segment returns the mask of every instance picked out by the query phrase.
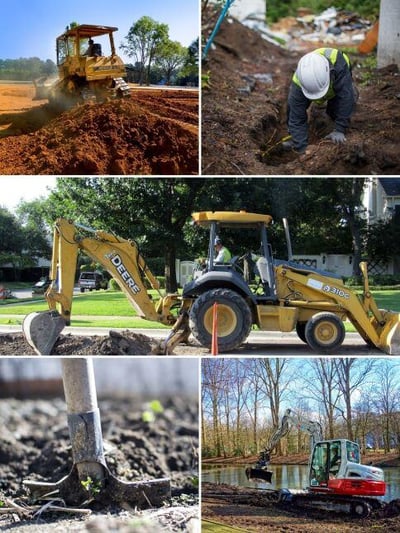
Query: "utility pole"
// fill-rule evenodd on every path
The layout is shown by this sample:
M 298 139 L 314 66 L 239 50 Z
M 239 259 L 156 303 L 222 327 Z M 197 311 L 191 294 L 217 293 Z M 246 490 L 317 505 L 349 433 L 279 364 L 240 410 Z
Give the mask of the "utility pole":
M 397 0 L 381 0 L 380 6 L 379 29 L 378 43 L 377 64 L 379 69 L 391 64 L 395 64 L 400 68 L 400 2 Z

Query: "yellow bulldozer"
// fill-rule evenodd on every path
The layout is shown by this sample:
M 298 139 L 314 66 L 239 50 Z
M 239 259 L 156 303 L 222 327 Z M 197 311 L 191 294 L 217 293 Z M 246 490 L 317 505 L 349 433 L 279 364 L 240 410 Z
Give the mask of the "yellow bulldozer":
M 64 326 L 70 323 L 78 252 L 82 251 L 101 264 L 116 280 L 139 315 L 146 319 L 172 326 L 171 332 L 159 348 L 162 353 L 171 353 L 178 342 L 186 342 L 191 333 L 202 346 L 211 348 L 213 327 L 217 328 L 218 351 L 227 353 L 234 350 L 245 342 L 253 326 L 266 331 L 295 332 L 317 354 L 335 354 L 343 342 L 345 335 L 344 320 L 351 322 L 365 342 L 389 354 L 400 355 L 400 313 L 379 309 L 370 291 L 366 263 L 361 264 L 364 283 L 363 293 L 358 295 L 345 286 L 341 278 L 333 273 L 303 266 L 292 261 L 274 260 L 268 237 L 267 229 L 272 220 L 271 215 L 227 211 L 215 212 L 194 212 L 192 217 L 195 224 L 209 230 L 209 252 L 202 268 L 194 272 L 193 279 L 183 286 L 182 294 L 159 294 L 159 301 L 153 302 L 143 282 L 146 277 L 153 288 L 159 290 L 158 282 L 147 266 L 134 241 L 123 239 L 112 234 L 60 219 L 55 223 L 52 265 L 50 274 L 51 284 L 45 295 L 51 311 L 30 314 L 25 318 L 23 328 L 26 338 L 38 353 L 49 354 Z M 226 229 L 236 232 L 243 230 L 259 245 L 258 255 L 254 254 L 254 282 L 248 282 L 238 256 L 234 257 L 228 262 L 215 262 L 214 244 L 217 236 Z M 217 323 L 214 324 L 213 304 L 217 303 Z
M 125 96 L 130 94 L 130 88 L 123 78 L 127 75 L 123 61 L 116 53 L 113 34 L 119 29 L 115 27 L 83 24 L 72 26 L 56 39 L 58 78 L 51 78 L 43 77 L 34 81 L 36 91 L 34 99 L 48 99 L 51 106 L 59 108 L 66 108 L 86 100 L 93 100 L 102 101 L 112 96 Z M 104 42 L 94 42 L 99 40 Z

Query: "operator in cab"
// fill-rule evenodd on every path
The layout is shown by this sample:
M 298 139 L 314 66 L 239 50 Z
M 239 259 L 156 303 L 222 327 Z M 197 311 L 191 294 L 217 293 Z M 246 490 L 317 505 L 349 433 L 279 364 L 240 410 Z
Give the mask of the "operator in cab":
M 288 129 L 291 139 L 282 143 L 283 149 L 287 151 L 292 149 L 301 154 L 305 152 L 308 144 L 308 118 L 307 111 L 311 104 L 324 108 L 328 116 L 334 123 L 333 130 L 323 138 L 338 144 L 346 143 L 345 133 L 350 123 L 350 119 L 355 109 L 357 98 L 357 90 L 354 84 L 352 77 L 350 60 L 346 54 L 334 48 L 319 48 L 303 56 L 300 60 L 291 81 L 287 105 L 287 119 Z
M 215 253 L 216 251 L 216 256 L 214 260 L 214 263 L 223 263 L 221 264 L 227 263 L 231 260 L 232 256 L 229 250 L 223 244 L 220 238 L 217 236 L 215 239 L 214 243 Z

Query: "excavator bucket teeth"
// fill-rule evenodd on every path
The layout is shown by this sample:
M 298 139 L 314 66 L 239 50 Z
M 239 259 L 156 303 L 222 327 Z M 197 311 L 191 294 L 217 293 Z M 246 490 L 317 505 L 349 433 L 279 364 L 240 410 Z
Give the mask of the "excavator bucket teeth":
M 390 312 L 387 322 L 380 336 L 380 346 L 386 354 L 393 355 L 400 355 L 400 314 L 398 313 Z
M 23 332 L 27 341 L 37 354 L 42 355 L 50 355 L 59 335 L 66 325 L 64 318 L 56 311 L 49 311 L 45 312 L 38 312 L 32 313 L 26 316 L 23 322 Z
M 253 468 L 250 467 L 246 468 L 246 475 L 248 480 L 253 479 L 258 479 L 268 482 L 266 483 L 270 483 L 272 482 L 272 478 L 273 472 L 271 471 L 266 470 L 262 468 Z

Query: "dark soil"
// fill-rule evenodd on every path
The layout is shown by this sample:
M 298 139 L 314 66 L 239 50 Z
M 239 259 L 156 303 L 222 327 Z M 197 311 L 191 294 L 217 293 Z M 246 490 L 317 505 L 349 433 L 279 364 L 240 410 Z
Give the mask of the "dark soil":
M 339 147 L 322 138 L 334 128 L 326 115 L 310 118 L 310 141 L 306 154 L 285 153 L 281 150 L 279 141 L 288 134 L 286 126 L 286 102 L 290 79 L 298 61 L 302 54 L 319 46 L 316 42 L 310 50 L 292 52 L 265 41 L 257 32 L 244 26 L 237 21 L 226 18 L 214 40 L 216 47 L 203 63 L 203 77 L 208 78 L 208 87 L 202 90 L 202 174 L 209 175 L 343 175 L 395 174 L 400 172 L 400 153 L 398 149 L 397 135 L 400 125 L 400 76 L 396 66 L 370 70 L 361 66 L 365 56 L 350 55 L 353 67 L 353 77 L 361 94 L 347 134 L 347 143 Z M 270 75 L 271 81 L 261 79 L 259 75 Z M 207 13 L 208 22 L 211 16 Z
M 154 175 L 187 175 L 198 174 L 198 95 L 197 91 L 177 90 L 134 90 L 129 97 L 104 103 L 84 103 L 58 115 L 54 114 L 47 104 L 20 112 L 0 115 L 0 124 L 8 124 L 7 129 L 3 129 L 0 141 L 0 174 L 81 175 L 129 175 L 133 174 Z
M 91 336 L 74 335 L 68 334 L 60 336 L 53 349 L 51 355 L 151 355 L 155 351 L 158 344 L 156 340 L 141 334 L 134 333 L 127 330 L 120 333 L 111 330 L 108 336 L 101 336 L 97 335 Z M 0 334 L 0 355 L 36 355 L 36 353 L 26 340 L 22 333 L 8 333 L 6 334 Z
M 348 515 L 312 509 L 307 509 L 288 504 L 279 504 L 269 501 L 266 492 L 261 490 L 222 484 L 202 483 L 202 520 L 214 522 L 239 528 L 243 528 L 247 531 L 302 532 L 306 533 L 341 532 L 381 531 L 390 532 L 398 532 L 400 527 L 400 501 L 396 500 L 383 509 L 374 512 L 367 518 L 353 518 Z
M 105 508 L 95 503 L 88 505 L 92 510 L 91 516 L 81 515 L 71 519 L 71 515 L 44 511 L 38 519 L 32 520 L 30 495 L 22 484 L 22 480 L 58 481 L 69 473 L 72 466 L 70 445 L 64 399 L 56 398 L 49 401 L 8 399 L 0 401 L 0 413 L 2 429 L 0 440 L 0 499 L 7 508 L 11 503 L 26 507 L 26 518 L 20 512 L 0 514 L 0 530 L 29 531 L 50 531 L 47 526 L 65 531 L 77 528 L 81 530 L 111 531 L 110 523 L 118 532 L 122 526 L 129 527 L 139 516 L 141 524 L 135 531 L 160 531 L 165 524 L 166 531 L 190 531 L 189 523 L 197 518 L 197 487 L 193 480 L 197 475 L 198 418 L 197 398 L 160 398 L 165 410 L 152 423 L 142 422 L 142 413 L 145 407 L 144 401 L 137 398 L 100 400 L 99 402 L 107 464 L 112 474 L 121 480 L 134 482 L 152 479 L 171 478 L 172 499 L 165 502 L 164 507 L 159 510 L 136 511 L 127 504 L 110 504 Z

